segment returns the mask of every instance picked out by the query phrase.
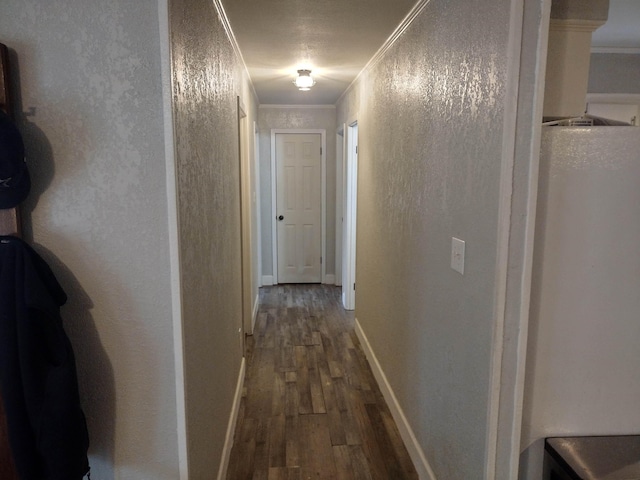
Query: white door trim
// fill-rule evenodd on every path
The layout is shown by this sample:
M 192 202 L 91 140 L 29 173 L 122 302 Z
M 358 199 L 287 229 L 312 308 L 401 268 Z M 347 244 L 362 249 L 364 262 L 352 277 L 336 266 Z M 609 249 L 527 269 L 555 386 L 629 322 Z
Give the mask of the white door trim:
M 252 290 L 253 279 L 252 272 L 253 268 L 251 250 L 252 241 L 251 208 L 251 174 L 249 155 L 248 118 L 245 107 L 241 97 L 237 95 L 238 152 L 240 188 L 241 248 L 241 271 L 242 311 L 242 328 L 241 351 L 244 356 L 244 343 L 245 335 L 252 334 L 253 323 L 252 318 L 253 307 Z
M 343 236 L 344 240 L 343 249 L 343 260 L 342 299 L 344 308 L 348 310 L 355 310 L 356 256 L 357 203 L 358 163 L 358 121 L 354 120 L 348 124 L 348 128 L 345 132 L 345 151 L 344 180 L 345 184 L 344 213 L 344 223 Z
M 258 126 L 256 121 L 253 122 L 254 140 L 254 151 L 255 173 L 255 182 L 256 206 L 255 204 L 257 218 L 256 235 L 255 237 L 257 241 L 257 263 L 256 268 L 257 284 L 259 288 L 263 285 L 262 278 L 262 244 L 261 203 L 260 178 L 261 180 L 260 165 L 259 132 Z
M 322 151 L 321 158 L 321 252 L 322 256 L 321 275 L 321 283 L 326 283 L 326 129 L 271 129 L 271 189 L 272 211 L 271 219 L 272 231 L 272 262 L 273 284 L 278 284 L 278 278 L 277 227 L 276 223 L 277 211 L 276 178 L 276 134 L 320 134 Z
M 538 172 L 546 63 L 551 0 L 537 2 L 511 1 L 506 93 L 504 103 L 503 136 L 501 161 L 496 260 L 492 354 L 487 426 L 484 479 L 518 478 L 523 404 L 524 400 L 528 329 L 534 243 L 535 220 L 538 188 Z
M 346 153 L 346 124 L 342 123 L 336 131 L 336 222 L 335 231 L 336 235 L 335 250 L 335 285 L 341 286 L 343 281 L 343 252 L 344 204 L 345 200 L 344 189 L 344 169 Z

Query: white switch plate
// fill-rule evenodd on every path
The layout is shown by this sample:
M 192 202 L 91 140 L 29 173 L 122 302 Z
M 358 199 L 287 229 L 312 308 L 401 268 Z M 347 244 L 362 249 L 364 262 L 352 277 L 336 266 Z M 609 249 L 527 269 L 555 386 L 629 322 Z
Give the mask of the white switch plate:
M 451 268 L 457 271 L 461 274 L 464 274 L 465 246 L 465 242 L 464 241 L 454 237 L 452 237 L 451 252 Z

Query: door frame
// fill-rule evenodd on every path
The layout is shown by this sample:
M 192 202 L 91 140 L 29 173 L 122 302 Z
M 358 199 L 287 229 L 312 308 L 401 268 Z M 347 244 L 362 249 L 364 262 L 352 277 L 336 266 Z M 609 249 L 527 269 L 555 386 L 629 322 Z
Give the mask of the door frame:
M 248 118 L 244 104 L 240 96 L 237 97 L 238 156 L 240 185 L 239 189 L 240 193 L 241 255 L 242 327 L 242 351 L 244 357 L 245 351 L 245 337 L 253 333 L 254 302 L 252 298 L 253 291 L 252 238 L 253 234 L 252 230 L 251 185 L 251 170 L 249 160 Z
M 346 156 L 346 124 L 342 123 L 336 131 L 336 219 L 335 234 L 336 238 L 335 247 L 335 286 L 342 286 L 343 280 L 343 248 L 344 240 L 343 236 L 344 220 L 345 183 L 344 176 L 344 172 Z
M 511 4 L 508 47 L 506 92 L 504 100 L 503 134 L 500 175 L 494 304 L 493 333 L 487 419 L 484 478 L 529 478 L 524 470 L 531 459 L 542 465 L 542 457 L 531 456 L 521 464 L 521 439 L 525 393 L 526 362 L 528 345 L 530 301 L 534 260 L 535 226 L 538 189 L 540 152 L 547 52 L 551 5 L 551 0 L 532 2 L 513 0 Z
M 256 196 L 255 200 L 256 218 L 256 233 L 255 237 L 257 244 L 257 249 L 256 280 L 258 288 L 263 286 L 262 278 L 262 235 L 261 194 L 260 184 L 261 186 L 260 147 L 260 136 L 257 121 L 253 121 L 254 142 L 255 184 L 255 192 Z
M 358 120 L 353 120 L 348 123 L 345 133 L 345 151 L 343 167 L 344 197 L 343 205 L 344 217 L 343 235 L 342 290 L 342 302 L 345 310 L 355 310 L 356 257 L 357 215 L 358 156 Z
M 271 217 L 272 239 L 272 261 L 273 285 L 278 284 L 278 264 L 277 241 L 277 228 L 276 219 L 277 215 L 276 154 L 276 134 L 321 134 L 321 254 L 322 258 L 321 271 L 321 283 L 326 283 L 326 150 L 326 129 L 271 129 L 271 193 L 272 213 Z

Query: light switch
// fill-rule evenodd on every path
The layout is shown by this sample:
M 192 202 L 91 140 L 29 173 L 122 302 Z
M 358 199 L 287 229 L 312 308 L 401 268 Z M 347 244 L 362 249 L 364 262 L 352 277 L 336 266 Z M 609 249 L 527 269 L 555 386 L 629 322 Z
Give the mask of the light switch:
M 465 243 L 464 241 L 454 237 L 452 237 L 451 252 L 451 268 L 459 272 L 460 274 L 464 274 L 465 247 Z

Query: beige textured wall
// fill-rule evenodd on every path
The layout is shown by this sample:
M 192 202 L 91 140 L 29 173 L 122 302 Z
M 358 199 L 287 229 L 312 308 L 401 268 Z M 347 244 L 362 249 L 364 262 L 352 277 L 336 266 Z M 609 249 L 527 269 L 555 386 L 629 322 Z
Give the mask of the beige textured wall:
M 76 0 L 45 2 L 34 0 L 3 0 L 0 9 L 0 40 L 12 50 L 13 82 L 18 99 L 18 124 L 24 135 L 33 182 L 32 192 L 25 204 L 25 235 L 50 264 L 70 299 L 61 311 L 76 354 L 82 404 L 87 415 L 91 441 L 90 456 L 93 478 L 104 480 L 179 479 L 169 255 L 158 2 L 154 0 L 94 2 Z
M 636 367 L 640 361 L 638 313 L 640 309 L 640 256 L 636 242 L 640 234 L 640 129 L 633 127 L 596 127 L 590 128 L 548 127 L 543 130 L 534 276 L 531 311 L 526 397 L 523 426 L 524 446 L 544 437 L 560 436 L 637 434 L 640 427 L 640 375 Z
M 251 116 L 255 108 L 242 75 L 243 71 L 211 1 L 203 0 L 170 1 L 170 18 L 173 79 L 173 98 L 181 271 L 188 459 L 190 479 L 212 478 L 218 469 L 242 355 L 240 329 L 242 324 L 241 283 L 240 200 L 239 160 L 236 97 L 240 95 Z
M 609 93 L 632 94 L 640 94 L 640 54 L 594 54 L 591 54 L 588 89 L 588 93 Z
M 432 0 L 383 58 L 338 103 L 338 124 L 357 119 L 359 130 L 359 152 L 356 315 L 437 478 L 452 480 L 481 478 L 485 465 L 494 311 L 500 168 L 502 150 L 509 15 L 510 1 L 502 0 L 483 2 L 482 8 L 464 0 Z M 464 277 L 450 268 L 452 235 L 466 241 L 466 261 Z
M 180 431 L 184 430 L 175 394 L 181 395 L 181 373 L 185 376 L 188 462 L 192 478 L 209 478 L 217 473 L 241 360 L 240 299 L 239 175 L 236 100 L 241 95 L 252 125 L 257 108 L 242 69 L 210 1 L 184 1 L 170 3 L 171 44 L 163 51 L 168 41 L 165 21 L 167 4 L 153 0 L 89 3 L 71 0 L 62 4 L 11 0 L 2 4 L 0 41 L 10 47 L 14 69 L 13 82 L 18 97 L 17 120 L 27 144 L 27 161 L 33 175 L 33 192 L 24 205 L 25 236 L 49 262 L 70 298 L 62 313 L 77 356 L 81 396 L 91 435 L 90 458 L 93 476 L 105 480 L 180 479 Z M 166 135 L 163 114 L 172 107 L 174 116 L 180 269 L 181 279 L 171 273 L 171 247 L 167 192 L 175 187 L 167 184 L 166 157 L 173 168 L 173 151 L 165 151 Z M 172 289 L 181 282 L 183 340 L 172 319 Z M 163 65 L 167 66 L 171 49 L 173 98 L 163 98 Z M 174 343 L 183 341 L 185 357 L 177 362 L 185 369 L 175 374 Z

